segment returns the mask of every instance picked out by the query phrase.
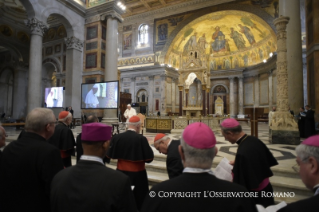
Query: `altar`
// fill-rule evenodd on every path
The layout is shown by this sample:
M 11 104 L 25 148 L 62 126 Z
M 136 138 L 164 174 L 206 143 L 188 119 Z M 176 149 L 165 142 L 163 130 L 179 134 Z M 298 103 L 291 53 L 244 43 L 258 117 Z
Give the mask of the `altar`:
M 214 132 L 220 132 L 220 123 L 226 118 L 224 117 L 189 117 L 190 116 L 184 117 L 180 117 L 174 116 L 172 117 L 146 117 L 145 122 L 146 120 L 146 132 L 159 133 L 181 133 L 188 125 L 196 122 L 200 122 L 204 123 L 210 127 Z

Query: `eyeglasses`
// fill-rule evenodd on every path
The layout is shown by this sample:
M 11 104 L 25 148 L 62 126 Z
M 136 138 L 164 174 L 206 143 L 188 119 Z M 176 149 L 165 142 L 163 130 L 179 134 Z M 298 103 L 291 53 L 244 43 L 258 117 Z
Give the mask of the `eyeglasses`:
M 293 170 L 297 173 L 301 172 L 300 171 L 300 164 L 296 163 L 298 164 L 296 164 L 293 166 L 292 167 Z M 309 157 L 306 158 L 300 161 L 303 163 L 307 161 Z

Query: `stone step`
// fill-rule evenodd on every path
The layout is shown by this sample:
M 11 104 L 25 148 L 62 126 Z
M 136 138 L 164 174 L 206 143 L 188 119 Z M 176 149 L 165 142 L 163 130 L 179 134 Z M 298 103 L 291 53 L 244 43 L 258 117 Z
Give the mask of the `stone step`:
M 287 203 L 289 203 L 304 199 L 309 197 L 313 195 L 311 191 L 310 191 L 305 187 L 300 179 L 286 177 L 280 176 L 274 176 L 270 178 L 270 182 L 271 182 L 275 193 L 276 192 L 280 192 L 288 194 L 287 192 L 295 192 L 290 194 L 294 197 L 276 197 L 275 199 L 276 203 L 283 201 Z M 152 164 L 147 164 L 147 173 L 149 182 L 149 186 L 152 186 L 157 184 L 163 181 L 168 180 L 168 176 L 166 172 L 158 172 L 158 169 L 154 169 L 157 171 L 151 171 L 148 166 Z M 114 169 L 116 169 L 116 161 L 111 161 L 111 163 L 106 165 L 108 167 Z M 165 162 L 155 161 L 158 164 L 162 164 Z

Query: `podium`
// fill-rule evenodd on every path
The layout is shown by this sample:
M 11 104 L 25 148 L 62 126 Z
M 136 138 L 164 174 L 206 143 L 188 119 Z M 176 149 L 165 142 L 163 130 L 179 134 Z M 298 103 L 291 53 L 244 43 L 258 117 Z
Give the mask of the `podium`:
M 245 108 L 245 114 L 249 114 L 250 115 L 251 129 L 251 135 L 256 137 L 257 139 L 258 137 L 258 117 L 262 115 L 263 115 L 264 111 L 264 108 Z

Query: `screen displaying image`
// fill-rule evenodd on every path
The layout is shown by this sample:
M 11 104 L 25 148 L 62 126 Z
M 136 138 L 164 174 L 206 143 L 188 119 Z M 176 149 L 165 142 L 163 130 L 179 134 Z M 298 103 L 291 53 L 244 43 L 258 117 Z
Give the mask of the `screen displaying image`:
M 82 84 L 82 97 L 81 108 L 84 109 L 94 108 L 107 109 L 116 109 L 118 106 L 118 81 L 114 81 L 110 82 L 94 83 L 86 84 Z
M 63 87 L 52 87 L 48 88 L 45 88 L 45 100 L 46 106 L 47 108 L 62 107 L 63 105 Z

